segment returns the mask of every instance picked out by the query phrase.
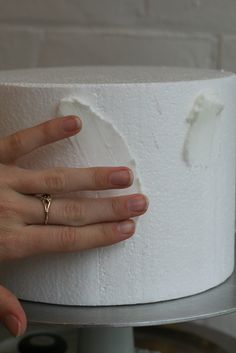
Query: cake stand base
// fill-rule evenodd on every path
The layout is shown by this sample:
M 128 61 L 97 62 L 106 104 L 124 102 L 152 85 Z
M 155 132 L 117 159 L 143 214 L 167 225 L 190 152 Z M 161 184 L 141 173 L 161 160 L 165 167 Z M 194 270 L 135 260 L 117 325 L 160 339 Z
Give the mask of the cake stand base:
M 53 325 L 63 325 L 77 327 L 130 327 L 160 325 L 189 321 L 200 319 L 236 312 L 236 272 L 234 272 L 231 277 L 222 284 L 214 288 L 199 294 L 184 298 L 162 302 L 146 304 L 129 305 L 119 306 L 87 307 L 83 306 L 67 306 L 21 301 L 30 323 Z
M 234 272 L 231 277 L 222 284 L 217 287 L 197 295 L 170 301 L 147 304 L 117 306 L 95 307 L 68 306 L 37 303 L 21 301 L 27 315 L 29 322 L 35 324 L 58 325 L 61 327 L 78 327 L 78 332 L 77 353 L 135 353 L 135 349 L 133 333 L 133 327 L 159 325 L 189 321 L 206 318 L 229 313 L 236 311 L 236 272 Z
M 204 326 L 189 323 L 181 324 L 133 328 L 134 338 L 134 353 L 167 353 L 171 352 L 190 353 L 235 353 L 236 339 L 221 332 Z M 87 336 L 88 339 L 94 339 L 92 350 L 90 350 L 91 345 L 86 342 L 87 346 L 82 347 L 78 340 L 78 329 L 67 329 L 63 326 L 56 329 L 50 329 L 43 327 L 41 329 L 30 327 L 28 333 L 22 338 L 10 338 L 9 334 L 0 330 L 0 351 L 6 353 L 29 353 L 42 352 L 73 353 L 81 353 L 83 348 L 88 353 L 94 352 L 101 353 L 100 345 L 101 337 Z M 109 353 L 116 352 L 120 349 L 119 353 L 123 353 L 127 352 L 127 346 L 123 348 L 122 341 L 123 337 L 120 337 L 121 342 L 113 341 L 108 337 L 110 349 Z M 56 344 L 49 346 L 52 341 L 52 337 L 55 337 Z M 109 345 L 103 345 L 106 353 Z M 31 339 L 34 346 L 28 344 Z M 123 331 L 123 328 L 119 329 L 115 329 Z M 79 330 L 88 330 L 86 328 Z
M 104 328 L 78 328 L 78 343 L 77 345 L 78 353 L 135 353 L 134 341 L 133 334 L 133 330 L 131 327 L 125 328 L 114 328 L 110 327 Z

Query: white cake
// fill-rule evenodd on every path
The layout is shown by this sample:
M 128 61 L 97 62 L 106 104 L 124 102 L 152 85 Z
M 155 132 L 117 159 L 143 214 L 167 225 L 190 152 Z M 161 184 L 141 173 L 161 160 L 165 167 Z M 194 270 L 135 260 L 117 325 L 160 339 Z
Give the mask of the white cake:
M 55 254 L 35 257 L 0 265 L 0 283 L 8 287 L 20 298 L 33 301 L 71 305 L 118 305 L 154 302 L 189 296 L 219 285 L 230 276 L 234 267 L 235 159 L 236 75 L 229 73 L 208 70 L 150 67 L 72 67 L 19 70 L 0 72 L 0 137 L 58 116 L 73 114 L 79 115 L 83 123 L 83 130 L 73 137 L 42 147 L 18 160 L 18 165 L 26 168 L 39 169 L 61 166 L 71 167 L 125 165 L 131 167 L 135 173 L 134 185 L 127 189 L 98 192 L 97 196 L 135 193 L 140 191 L 148 196 L 150 203 L 146 214 L 138 218 L 135 235 L 128 240 L 106 247 L 70 254 Z M 80 193 L 72 193 L 79 197 Z

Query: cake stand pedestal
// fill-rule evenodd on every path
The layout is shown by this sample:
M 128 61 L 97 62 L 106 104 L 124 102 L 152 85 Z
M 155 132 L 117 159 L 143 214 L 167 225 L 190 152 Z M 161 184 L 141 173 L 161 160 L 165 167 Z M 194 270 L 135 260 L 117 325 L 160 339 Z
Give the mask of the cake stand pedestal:
M 37 324 L 58 325 L 68 327 L 78 327 L 78 342 L 77 353 L 134 353 L 133 327 L 160 325 L 177 323 L 206 318 L 231 313 L 236 311 L 236 272 L 234 272 L 230 278 L 220 285 L 203 293 L 184 298 L 156 303 L 118 306 L 94 307 L 67 306 L 21 301 L 30 323 Z

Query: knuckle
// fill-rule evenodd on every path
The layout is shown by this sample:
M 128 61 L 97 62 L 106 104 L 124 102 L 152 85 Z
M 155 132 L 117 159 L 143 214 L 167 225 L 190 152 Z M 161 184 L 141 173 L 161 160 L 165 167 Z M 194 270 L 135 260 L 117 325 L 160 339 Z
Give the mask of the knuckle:
M 1 200 L 0 203 L 0 217 L 6 220 L 12 219 L 17 214 L 17 210 L 14 208 L 12 203 L 8 201 Z
M 40 124 L 39 128 L 40 126 L 42 133 L 42 142 L 45 144 L 51 141 L 52 140 L 53 130 L 55 130 L 55 125 L 52 123 L 55 121 L 50 120 Z
M 122 212 L 122 209 L 120 199 L 116 197 L 112 197 L 111 200 L 111 205 L 113 213 L 116 215 L 118 214 L 119 216 Z
M 9 212 L 10 208 L 8 203 L 1 200 L 0 203 L 0 214 L 3 215 L 4 215 L 4 214 Z
M 18 155 L 21 150 L 23 149 L 23 141 L 19 132 L 16 132 L 8 137 L 9 148 L 11 152 L 12 155 Z
M 85 224 L 85 217 L 84 208 L 80 202 L 77 202 L 69 201 L 65 203 L 63 212 L 64 214 L 64 218 L 70 221 L 72 225 L 74 225 L 76 226 Z
M 63 170 L 59 168 L 55 168 L 57 169 L 52 172 L 51 172 L 47 175 L 44 176 L 44 181 L 46 186 L 50 192 L 54 192 L 55 193 L 63 191 L 67 190 L 66 189 L 66 178 Z
M 101 240 L 102 244 L 107 245 L 111 244 L 115 242 L 115 237 L 116 239 L 115 232 L 114 227 L 113 227 L 110 225 L 103 223 L 105 224 L 101 224 L 100 235 L 101 233 Z
M 108 183 L 107 182 L 107 178 L 99 167 L 96 167 L 92 169 L 92 181 L 93 185 L 97 188 L 101 188 L 105 187 Z
M 59 241 L 59 246 L 60 250 L 65 251 L 73 251 L 77 249 L 78 245 L 78 230 L 74 227 L 65 227 L 63 228 L 60 234 Z

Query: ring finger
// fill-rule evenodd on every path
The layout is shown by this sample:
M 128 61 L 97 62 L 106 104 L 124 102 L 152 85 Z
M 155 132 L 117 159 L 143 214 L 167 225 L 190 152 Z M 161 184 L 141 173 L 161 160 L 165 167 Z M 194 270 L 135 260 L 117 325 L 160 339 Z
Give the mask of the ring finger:
M 130 195 L 104 198 L 81 198 L 73 199 L 59 198 L 52 200 L 49 212 L 48 224 L 76 226 L 81 226 L 98 223 L 105 222 L 120 221 L 143 214 L 146 210 L 148 206 L 147 198 L 141 194 Z M 27 200 L 21 202 L 24 221 L 27 225 L 34 224 L 43 224 L 45 215 L 43 206 L 40 200 L 35 197 L 25 196 L 22 195 L 23 198 L 27 198 Z M 22 206 L 27 204 L 27 207 Z

